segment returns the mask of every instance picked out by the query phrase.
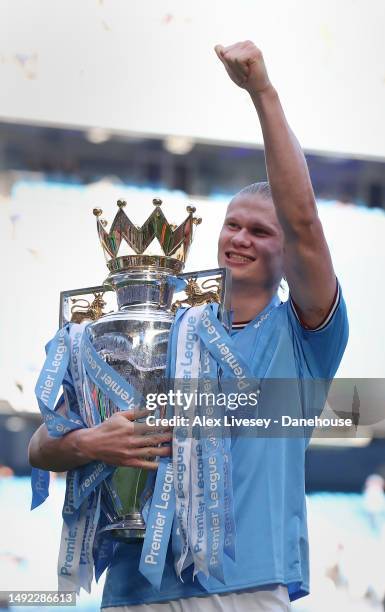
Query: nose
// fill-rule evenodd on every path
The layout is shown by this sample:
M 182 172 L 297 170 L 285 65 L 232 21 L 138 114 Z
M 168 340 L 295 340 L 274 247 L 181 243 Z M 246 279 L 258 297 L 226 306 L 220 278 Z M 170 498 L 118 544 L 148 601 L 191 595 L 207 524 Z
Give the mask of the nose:
M 251 242 L 249 234 L 246 228 L 242 228 L 232 236 L 232 240 L 231 240 L 234 247 L 248 248 L 251 246 Z

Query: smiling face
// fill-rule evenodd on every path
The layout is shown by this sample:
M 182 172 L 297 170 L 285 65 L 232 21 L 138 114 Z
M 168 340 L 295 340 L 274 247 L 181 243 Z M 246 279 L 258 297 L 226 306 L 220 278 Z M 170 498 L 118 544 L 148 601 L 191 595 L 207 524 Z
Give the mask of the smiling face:
M 246 193 L 238 195 L 230 202 L 219 238 L 218 245 L 218 264 L 231 270 L 234 289 L 240 288 L 254 290 L 258 288 L 265 290 L 276 290 L 283 276 L 283 233 L 277 218 L 272 200 L 259 194 Z

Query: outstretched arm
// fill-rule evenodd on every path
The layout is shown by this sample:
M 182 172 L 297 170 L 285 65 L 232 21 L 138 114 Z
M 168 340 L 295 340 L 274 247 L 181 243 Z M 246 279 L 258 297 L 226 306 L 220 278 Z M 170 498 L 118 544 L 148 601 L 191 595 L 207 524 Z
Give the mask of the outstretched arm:
M 233 82 L 248 92 L 256 109 L 263 133 L 267 173 L 278 218 L 284 234 L 284 267 L 292 298 L 295 303 L 297 312 L 303 324 L 310 328 L 316 328 L 325 320 L 331 308 L 336 291 L 336 280 L 329 251 L 318 215 L 312 186 L 305 158 L 298 142 L 287 122 L 277 92 L 269 80 L 261 51 L 250 40 L 225 47 L 218 45 L 214 48 Z

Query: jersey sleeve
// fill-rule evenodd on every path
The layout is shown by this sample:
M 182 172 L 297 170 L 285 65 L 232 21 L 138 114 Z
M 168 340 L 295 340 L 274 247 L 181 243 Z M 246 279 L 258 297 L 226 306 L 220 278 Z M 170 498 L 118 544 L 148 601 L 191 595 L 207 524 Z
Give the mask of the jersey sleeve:
M 287 305 L 289 322 L 293 332 L 293 339 L 299 377 L 307 378 L 332 379 L 337 371 L 348 341 L 349 330 L 346 306 L 339 283 L 337 281 L 337 289 L 332 307 L 325 321 L 316 329 L 307 329 L 300 321 L 293 302 L 290 297 Z

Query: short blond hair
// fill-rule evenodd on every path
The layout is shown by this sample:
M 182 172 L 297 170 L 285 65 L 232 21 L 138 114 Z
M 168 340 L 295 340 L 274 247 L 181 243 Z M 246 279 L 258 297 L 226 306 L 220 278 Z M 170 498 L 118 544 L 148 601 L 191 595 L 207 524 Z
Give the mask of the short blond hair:
M 272 199 L 272 195 L 270 185 L 267 181 L 262 181 L 264 182 L 259 182 L 253 183 L 243 188 L 238 192 L 234 195 L 233 200 L 243 195 L 250 194 L 260 195 L 266 199 Z

